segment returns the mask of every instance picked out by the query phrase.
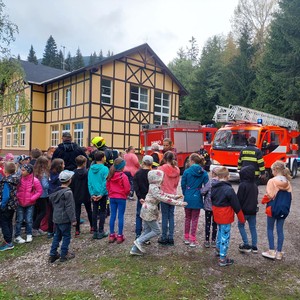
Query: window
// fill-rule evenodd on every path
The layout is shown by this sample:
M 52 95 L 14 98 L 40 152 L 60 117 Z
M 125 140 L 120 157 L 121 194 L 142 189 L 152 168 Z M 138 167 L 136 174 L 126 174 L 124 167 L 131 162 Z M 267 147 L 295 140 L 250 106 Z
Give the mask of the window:
M 111 100 L 112 92 L 111 84 L 112 84 L 111 80 L 106 79 L 102 79 L 101 82 L 101 103 L 106 104 L 111 104 Z
M 25 125 L 21 125 L 20 128 L 20 146 L 25 146 L 26 129 L 26 126 Z
M 65 106 L 67 107 L 71 105 L 71 88 L 66 88 L 65 91 Z
M 51 126 L 51 146 L 54 147 L 58 146 L 59 142 L 59 127 L 58 125 L 55 125 Z
M 19 110 L 19 95 L 16 95 L 15 98 L 15 111 L 18 112 Z
M 18 146 L 18 127 L 14 127 L 13 130 L 13 146 Z
M 164 124 L 168 124 L 169 122 L 170 109 L 170 105 L 169 94 L 164 93 L 155 91 L 154 98 L 154 123 L 160 125 Z
M 78 145 L 82 147 L 83 145 L 83 123 L 81 122 L 79 123 L 75 123 L 74 126 L 74 142 L 78 144 Z
M 70 124 L 63 124 L 62 127 L 62 134 L 65 132 L 69 132 L 70 134 Z
M 6 146 L 11 146 L 11 128 L 6 128 Z
M 52 98 L 53 96 L 52 103 L 52 107 L 53 109 L 57 109 L 59 106 L 59 92 L 57 91 L 53 93 L 52 94 Z
M 144 110 L 148 110 L 148 90 L 144 88 L 133 86 L 131 86 L 131 93 L 130 107 L 136 109 Z

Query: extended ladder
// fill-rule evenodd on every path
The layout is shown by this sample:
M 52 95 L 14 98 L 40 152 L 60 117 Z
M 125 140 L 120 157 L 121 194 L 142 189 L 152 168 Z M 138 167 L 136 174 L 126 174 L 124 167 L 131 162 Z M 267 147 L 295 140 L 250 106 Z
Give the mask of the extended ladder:
M 265 125 L 281 126 L 283 127 L 290 128 L 293 130 L 298 130 L 298 124 L 296 121 L 266 113 L 252 109 L 247 108 L 240 106 L 233 105 L 229 105 L 228 109 L 227 107 L 218 106 L 214 115 L 212 119 L 216 122 L 225 122 L 240 121 L 253 123 L 257 123 L 258 119 L 262 119 L 262 123 Z

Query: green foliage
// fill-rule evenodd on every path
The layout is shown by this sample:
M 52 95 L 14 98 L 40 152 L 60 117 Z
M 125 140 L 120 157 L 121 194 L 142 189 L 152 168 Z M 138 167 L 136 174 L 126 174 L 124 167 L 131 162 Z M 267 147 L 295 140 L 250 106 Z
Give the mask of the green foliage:
M 38 63 L 38 61 L 34 50 L 32 44 L 31 47 L 29 51 L 29 53 L 27 59 L 28 62 L 31 62 L 37 65 Z
M 79 48 L 78 47 L 76 54 L 76 55 L 73 60 L 73 66 L 74 70 L 80 69 L 80 68 L 84 67 L 84 64 L 83 57 Z
M 56 43 L 51 34 L 49 38 L 47 41 L 44 52 L 42 62 L 40 62 L 44 65 L 55 68 L 60 69 L 61 69 L 61 62 L 59 57 Z

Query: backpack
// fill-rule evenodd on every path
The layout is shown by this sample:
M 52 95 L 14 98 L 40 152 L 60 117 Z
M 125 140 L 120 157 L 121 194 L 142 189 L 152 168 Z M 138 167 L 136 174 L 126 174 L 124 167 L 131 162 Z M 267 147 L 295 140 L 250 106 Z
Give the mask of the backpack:
M 290 211 L 292 197 L 290 192 L 279 190 L 281 191 L 278 191 L 274 199 L 268 202 L 267 205 L 267 210 L 271 210 L 271 214 L 273 218 L 280 219 L 285 219 L 288 215 Z

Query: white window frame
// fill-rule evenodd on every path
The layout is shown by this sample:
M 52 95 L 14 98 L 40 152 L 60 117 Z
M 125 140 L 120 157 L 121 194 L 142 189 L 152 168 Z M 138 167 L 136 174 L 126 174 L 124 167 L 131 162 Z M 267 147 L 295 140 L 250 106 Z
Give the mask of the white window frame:
M 157 91 L 155 91 L 154 94 L 154 124 L 162 125 L 166 125 L 169 123 L 170 117 L 170 94 L 165 93 Z
M 58 146 L 59 142 L 59 125 L 52 125 L 51 128 L 51 147 L 54 147 Z
M 7 129 L 6 127 L 6 146 L 9 147 L 11 146 L 11 132 L 12 134 L 11 129 L 9 126 Z
M 71 88 L 69 87 L 70 88 L 66 88 L 65 91 L 65 107 L 67 107 L 71 106 Z
M 56 91 L 54 92 L 53 93 L 52 108 L 55 109 L 59 108 L 59 93 L 60 92 Z
M 71 133 L 70 131 L 71 127 L 70 128 L 70 123 L 65 123 L 67 124 L 62 124 L 62 136 L 63 134 L 64 133 L 66 132 Z
M 101 103 L 104 104 L 111 104 L 112 92 L 112 80 L 104 78 L 102 78 L 101 81 Z M 109 82 L 109 86 L 104 82 L 105 81 Z
M 148 111 L 148 89 L 146 88 L 132 85 L 130 89 L 130 108 L 135 109 L 146 111 Z M 136 92 L 132 90 L 134 88 L 139 90 Z M 135 96 L 134 98 L 131 96 L 136 95 L 137 95 L 137 97 Z M 133 99 L 136 98 L 138 99 Z
M 19 134 L 19 131 L 17 126 L 15 127 L 13 127 L 13 146 L 18 146 L 19 144 L 18 138 Z
M 20 128 L 20 140 L 19 145 L 21 146 L 25 146 L 26 138 L 26 127 L 25 125 L 21 125 Z
M 78 122 L 80 123 L 74 123 L 74 142 L 78 144 L 81 147 L 83 147 L 83 122 Z

